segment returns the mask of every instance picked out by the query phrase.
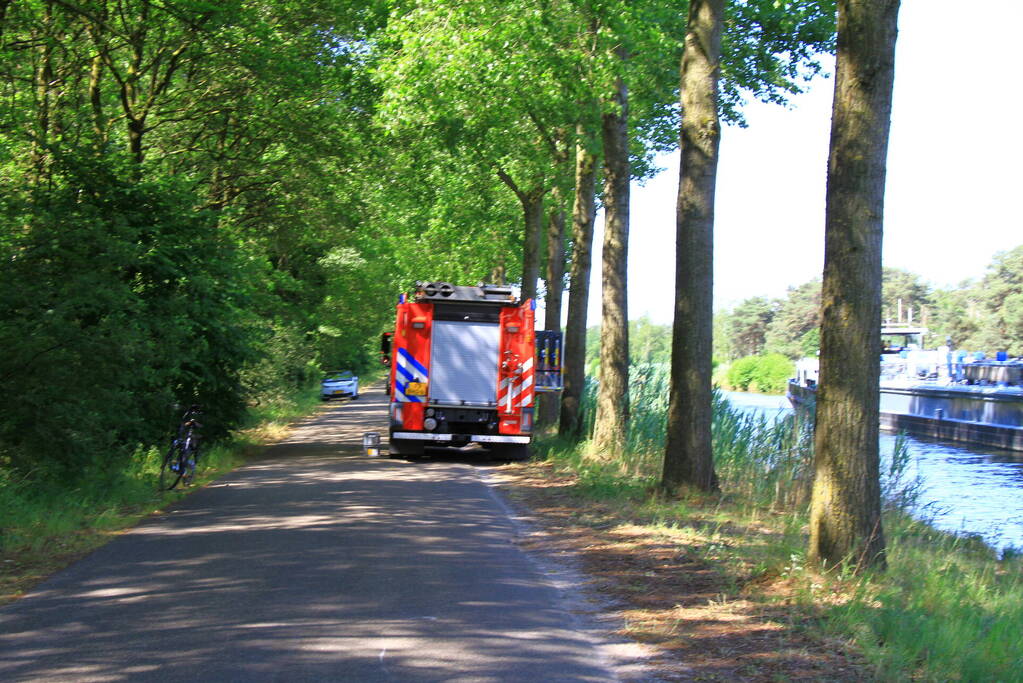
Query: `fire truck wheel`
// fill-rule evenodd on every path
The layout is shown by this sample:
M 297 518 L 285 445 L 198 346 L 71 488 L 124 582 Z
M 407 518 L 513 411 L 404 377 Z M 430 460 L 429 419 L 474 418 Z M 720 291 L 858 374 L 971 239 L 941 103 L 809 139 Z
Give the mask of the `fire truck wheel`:
M 495 459 L 511 461 L 520 461 L 528 459 L 530 456 L 528 445 L 524 444 L 494 444 L 491 448 L 491 457 Z
M 389 441 L 389 453 L 390 457 L 417 457 L 424 455 L 424 447 L 422 442 L 417 440 L 391 438 Z

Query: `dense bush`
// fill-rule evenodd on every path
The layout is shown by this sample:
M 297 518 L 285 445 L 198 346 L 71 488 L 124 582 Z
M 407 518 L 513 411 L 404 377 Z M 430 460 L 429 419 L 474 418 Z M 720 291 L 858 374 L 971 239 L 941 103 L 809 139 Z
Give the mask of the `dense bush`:
M 0 395 L 0 448 L 9 467 L 63 477 L 98 463 L 111 467 L 124 461 L 139 445 L 161 441 L 174 418 L 173 403 L 199 402 L 207 406 L 209 429 L 213 435 L 234 425 L 244 409 L 239 374 L 251 353 L 254 320 L 243 310 L 248 262 L 231 242 L 210 237 L 213 216 L 193 210 L 194 198 L 173 181 L 127 181 L 114 164 L 64 158 L 54 171 L 52 183 L 16 200 L 9 196 L 0 207 L 0 245 L 4 265 L 0 273 L 0 373 L 5 390 Z
M 771 353 L 760 356 L 747 356 L 734 361 L 729 367 L 726 374 L 728 388 L 740 391 L 755 391 L 765 393 L 784 393 L 787 381 L 794 373 L 794 363 L 784 356 L 776 353 Z
M 727 372 L 726 377 L 730 388 L 739 391 L 749 391 L 754 380 L 757 369 L 758 361 L 758 356 L 745 356 L 734 361 L 730 366 Z
M 754 390 L 764 393 L 784 393 L 788 379 L 792 377 L 795 369 L 793 362 L 781 354 L 771 353 L 759 357 L 753 383 Z

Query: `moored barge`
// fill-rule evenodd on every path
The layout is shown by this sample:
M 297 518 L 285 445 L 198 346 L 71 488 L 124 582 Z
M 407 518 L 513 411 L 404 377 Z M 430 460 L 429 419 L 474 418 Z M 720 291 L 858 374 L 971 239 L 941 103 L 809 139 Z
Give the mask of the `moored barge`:
M 882 429 L 943 440 L 1023 452 L 1023 360 L 1008 358 L 999 353 L 995 360 L 985 359 L 982 355 L 953 352 L 947 347 L 932 351 L 921 351 L 918 343 L 910 341 L 900 346 L 886 344 L 880 365 L 880 424 Z M 816 357 L 797 361 L 796 376 L 788 382 L 787 398 L 796 409 L 810 407 L 815 403 L 819 367 Z M 888 340 L 895 335 L 902 335 L 908 340 L 922 338 L 925 328 L 883 328 L 882 337 Z

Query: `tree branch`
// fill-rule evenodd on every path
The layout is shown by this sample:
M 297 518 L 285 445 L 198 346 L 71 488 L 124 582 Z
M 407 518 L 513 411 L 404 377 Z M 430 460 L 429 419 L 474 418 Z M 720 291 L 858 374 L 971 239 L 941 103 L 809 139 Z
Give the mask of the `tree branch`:
M 527 194 L 523 192 L 515 182 L 513 178 L 499 166 L 496 166 L 495 169 L 498 176 L 515 194 L 521 202 L 527 202 L 528 198 Z

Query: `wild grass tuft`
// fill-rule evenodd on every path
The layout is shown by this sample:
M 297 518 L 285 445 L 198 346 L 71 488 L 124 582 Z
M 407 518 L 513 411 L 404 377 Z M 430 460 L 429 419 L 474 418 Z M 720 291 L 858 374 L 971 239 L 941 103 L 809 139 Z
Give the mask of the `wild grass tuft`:
M 750 414 L 732 407 L 720 392 L 714 392 L 712 435 L 716 471 L 725 491 L 753 504 L 785 507 L 804 504 L 808 500 L 812 455 L 812 422 L 795 415 L 772 418 Z M 630 369 L 630 398 L 631 412 L 626 451 L 602 467 L 610 473 L 617 472 L 619 476 L 653 484 L 659 479 L 662 467 L 670 381 L 667 364 L 643 364 Z M 589 379 L 583 399 L 587 433 L 591 432 L 596 400 L 596 383 Z M 590 471 L 600 466 L 580 459 L 572 466 Z
M 927 529 L 917 521 L 905 518 L 889 520 L 888 571 L 883 575 L 865 576 L 850 587 L 850 600 L 830 607 L 826 612 L 828 628 L 835 633 L 853 634 L 876 667 L 879 679 L 900 681 L 909 675 L 925 680 L 974 680 L 1023 681 L 1023 643 L 1018 636 L 1023 625 L 1023 564 L 1016 558 L 1000 560 L 983 543 Z

